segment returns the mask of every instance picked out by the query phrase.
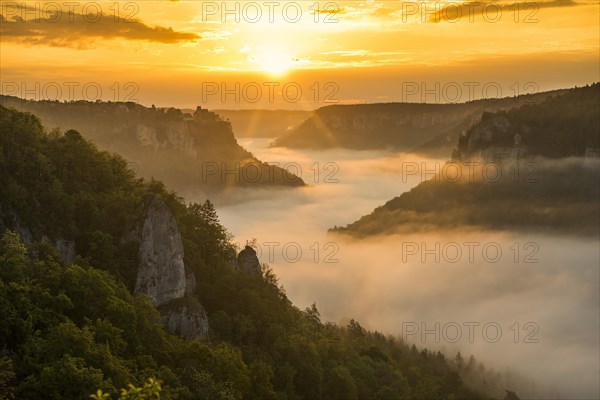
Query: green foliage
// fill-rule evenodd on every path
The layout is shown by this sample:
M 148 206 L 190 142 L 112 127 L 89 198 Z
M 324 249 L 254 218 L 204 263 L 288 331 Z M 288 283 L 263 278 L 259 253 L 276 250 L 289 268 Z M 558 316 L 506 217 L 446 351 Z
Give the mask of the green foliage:
M 512 149 L 516 132 L 520 134 L 530 156 L 519 160 L 509 159 L 495 163 L 475 159 L 470 163 L 453 162 L 446 171 L 442 165 L 437 175 L 406 192 L 345 227 L 334 227 L 331 231 L 349 234 L 360 237 L 379 234 L 414 232 L 442 228 L 472 227 L 494 229 L 511 229 L 553 231 L 578 235 L 598 235 L 600 214 L 598 199 L 600 195 L 598 183 L 600 169 L 598 160 L 583 160 L 587 148 L 600 148 L 600 83 L 589 86 L 562 91 L 560 95 L 551 96 L 539 104 L 529 104 L 496 113 L 484 112 L 479 123 L 469 129 L 466 135 L 460 137 L 456 154 L 468 156 L 487 149 Z M 492 133 L 485 141 L 480 132 L 487 129 Z M 488 123 L 498 120 L 507 122 L 498 126 Z M 456 170 L 460 171 L 461 180 L 454 180 Z
M 499 99 L 481 99 L 464 103 L 440 104 L 410 102 L 406 103 L 395 103 L 340 105 L 325 106 L 318 109 L 296 128 L 275 140 L 274 145 L 296 148 L 309 148 L 324 149 L 341 147 L 358 150 L 375 149 L 393 149 L 401 151 L 414 151 L 447 156 L 454 146 L 461 132 L 469 128 L 473 120 L 483 113 L 488 116 L 492 112 L 517 107 L 521 105 L 540 102 L 559 91 L 529 94 L 516 97 L 507 97 Z M 408 96 L 410 101 L 425 100 L 417 96 Z
M 194 118 L 186 118 L 179 109 L 147 108 L 139 104 L 127 103 L 74 101 L 70 102 L 24 100 L 16 97 L 0 95 L 1 104 L 23 111 L 31 112 L 40 118 L 46 128 L 51 129 L 58 127 L 74 129 L 79 132 L 71 131 L 64 135 L 66 140 L 62 148 L 72 147 L 83 136 L 103 148 L 113 149 L 130 161 L 129 165 L 139 171 L 142 176 L 149 178 L 153 177 L 168 183 L 169 187 L 183 191 L 190 187 L 198 187 L 212 191 L 225 189 L 231 186 L 304 186 L 302 179 L 277 166 L 263 163 L 238 144 L 230 123 L 212 112 L 202 109 L 195 113 Z M 98 175 L 103 181 L 110 176 L 100 172 L 94 164 L 69 164 L 69 156 L 79 160 L 79 155 L 72 153 L 59 165 L 65 172 L 74 176 L 85 175 L 90 179 Z M 140 146 L 140 134 L 146 142 Z M 70 170 L 75 165 L 76 169 Z
M 0 360 L 0 400 L 14 400 L 14 392 L 12 383 L 16 377 L 13 368 L 13 364 L 11 359 L 7 357 L 2 357 Z
M 556 161 L 524 160 L 503 167 L 504 175 L 498 181 L 472 180 L 464 182 L 449 182 L 442 177 L 426 181 L 377 208 L 373 212 L 342 228 L 336 227 L 332 231 L 361 237 L 379 234 L 415 232 L 442 228 L 473 227 L 492 229 L 510 229 L 538 231 L 558 231 L 575 235 L 598 235 L 599 229 L 597 222 L 600 217 L 598 177 L 598 165 L 593 170 L 580 161 L 566 161 L 560 164 Z M 513 171 L 520 171 L 520 175 Z
M 240 400 L 244 399 L 303 400 L 422 398 L 433 393 L 456 398 L 481 398 L 458 380 L 445 360 L 411 351 L 406 345 L 382 334 L 368 331 L 353 319 L 347 327 L 322 322 L 316 304 L 303 311 L 293 306 L 270 269 L 265 266 L 262 278 L 241 273 L 234 268 L 235 249 L 211 202 L 187 204 L 157 181 L 137 180 L 121 158 L 101 152 L 74 131 L 46 135 L 34 117 L 0 107 L 1 163 L 7 184 L 0 187 L 1 222 L 10 225 L 15 213 L 21 222 L 17 225 L 32 230 L 31 242 L 24 246 L 19 235 L 4 228 L 0 242 L 0 316 L 0 388 L 5 398 L 62 399 L 107 398 L 122 388 L 121 399 L 143 398 Z M 133 297 L 130 288 L 137 271 L 136 250 L 122 247 L 120 240 L 136 217 L 146 195 L 160 196 L 174 213 L 183 241 L 186 265 L 198 280 L 196 295 L 207 310 L 211 329 L 209 341 L 185 341 L 164 331 L 157 308 L 142 296 Z M 92 181 L 75 179 L 58 171 L 65 162 L 77 165 L 94 165 L 101 173 Z M 74 240 L 77 256 L 74 262 L 67 262 L 50 242 L 58 237 Z M 42 180 L 24 176 L 28 161 L 32 159 L 46 178 Z M 151 375 L 155 381 L 145 381 Z
M 476 124 L 467 131 L 465 136 L 460 138 L 458 145 L 458 153 L 470 153 L 493 146 L 508 147 L 513 146 L 515 133 L 519 133 L 530 154 L 550 158 L 577 156 L 584 156 L 586 148 L 600 148 L 600 109 L 598 105 L 600 101 L 600 83 L 583 87 L 567 90 L 558 95 L 552 96 L 538 104 L 529 104 L 494 113 L 484 112 L 480 123 Z M 473 133 L 482 125 L 489 121 L 500 118 L 508 120 L 508 128 L 495 130 L 490 140 L 472 140 Z
M 121 389 L 120 393 L 119 400 L 160 400 L 161 386 L 160 381 L 158 381 L 153 378 L 149 378 L 142 387 L 137 387 L 131 384 L 129 384 L 127 388 Z M 96 393 L 89 396 L 92 400 L 103 400 L 110 399 L 110 394 L 106 393 L 105 394 L 100 388 Z

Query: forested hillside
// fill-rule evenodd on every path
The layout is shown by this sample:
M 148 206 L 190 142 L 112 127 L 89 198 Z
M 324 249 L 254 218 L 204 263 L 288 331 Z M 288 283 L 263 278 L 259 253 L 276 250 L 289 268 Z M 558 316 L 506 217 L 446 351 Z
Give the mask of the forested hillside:
M 554 91 L 494 99 L 485 99 L 453 104 L 397 103 L 342 105 L 333 105 L 320 108 L 298 127 L 289 132 L 282 132 L 282 136 L 275 140 L 273 145 L 294 148 L 311 148 L 316 149 L 341 148 L 360 150 L 383 149 L 406 152 L 414 151 L 419 153 L 439 155 L 449 153 L 456 144 L 459 135 L 479 120 L 483 112 L 492 112 L 540 102 L 548 97 L 562 91 Z
M 456 153 L 462 158 L 469 159 L 491 148 L 509 148 L 515 145 L 515 135 L 519 135 L 519 145 L 526 147 L 528 155 L 550 158 L 579 157 L 596 156 L 600 147 L 600 82 L 588 86 L 566 90 L 559 95 L 555 95 L 538 104 L 530 104 L 494 113 L 485 112 L 479 122 L 466 131 L 465 135 L 459 138 Z
M 359 236 L 420 231 L 442 228 L 459 228 L 512 229 L 585 235 L 599 235 L 600 195 L 598 184 L 600 169 L 600 83 L 584 87 L 567 90 L 538 104 L 527 105 L 495 113 L 483 113 L 481 120 L 460 137 L 451 162 L 437 167 L 437 175 L 377 208 L 371 213 L 344 227 L 334 227 L 331 231 Z
M 263 163 L 238 144 L 230 123 L 222 119 L 218 115 L 200 107 L 192 113 L 184 113 L 176 108 L 162 109 L 153 107 L 149 108 L 133 103 L 94 102 L 80 101 L 67 102 L 49 101 L 32 101 L 9 96 L 0 96 L 0 104 L 36 115 L 47 130 L 64 130 L 75 129 L 85 138 L 94 142 L 100 149 L 120 154 L 141 177 L 161 180 L 171 188 L 180 192 L 193 189 L 205 193 L 214 193 L 229 187 L 250 186 L 300 186 L 304 184 L 302 179 L 279 167 Z
M 101 152 L 76 131 L 46 133 L 34 115 L 0 107 L 0 214 L 0 316 L 0 389 L 3 399 L 86 399 L 98 389 L 111 393 L 129 384 L 140 385 L 152 376 L 162 382 L 161 399 L 307 399 L 469 399 L 488 398 L 467 388 L 460 377 L 461 365 L 447 360 L 443 354 L 412 348 L 397 339 L 363 329 L 356 320 L 343 327 L 321 321 L 317 307 L 301 310 L 291 304 L 268 266 L 253 274 L 239 267 L 245 263 L 243 253 L 251 259 L 253 251 L 245 249 L 235 262 L 236 251 L 210 202 L 189 205 L 159 182 L 137 178 L 121 157 Z M 197 281 L 190 294 L 206 308 L 210 329 L 205 339 L 185 340 L 166 331 L 161 322 L 161 314 L 146 295 L 132 295 L 132 287 L 140 262 L 136 250 L 123 245 L 123 238 L 139 216 L 140 205 L 149 197 L 160 199 L 174 216 L 185 252 L 183 260 Z M 502 386 L 488 387 L 490 392 L 503 393 Z M 67 243 L 73 243 L 73 252 L 65 251 Z

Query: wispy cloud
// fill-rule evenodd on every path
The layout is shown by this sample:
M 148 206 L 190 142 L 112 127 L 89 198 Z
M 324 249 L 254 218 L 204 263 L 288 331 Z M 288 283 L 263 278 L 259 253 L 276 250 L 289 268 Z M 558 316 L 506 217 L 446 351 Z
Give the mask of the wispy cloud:
M 2 41 L 19 43 L 32 46 L 42 46 L 65 47 L 81 49 L 91 48 L 96 41 L 100 39 L 108 40 L 117 39 L 153 42 L 167 44 L 199 40 L 200 36 L 195 33 L 175 31 L 172 27 L 150 26 L 139 20 L 99 14 L 92 19 L 87 15 L 73 13 L 68 16 L 49 16 L 45 18 L 24 19 L 18 16 L 12 17 L 10 20 L 0 13 L 0 19 L 2 23 L 0 27 L 0 36 Z
M 446 8 L 442 7 L 438 11 L 431 14 L 427 21 L 432 23 L 442 22 L 446 20 L 455 20 L 464 16 L 471 17 L 483 14 L 487 10 L 492 15 L 500 10 L 515 12 L 515 10 L 521 10 L 524 18 L 528 11 L 531 18 L 535 18 L 535 13 L 540 9 L 546 8 L 569 7 L 578 6 L 584 4 L 570 0 L 549 0 L 551 1 L 500 2 L 492 1 L 453 3 Z M 465 18 L 466 22 L 470 18 Z

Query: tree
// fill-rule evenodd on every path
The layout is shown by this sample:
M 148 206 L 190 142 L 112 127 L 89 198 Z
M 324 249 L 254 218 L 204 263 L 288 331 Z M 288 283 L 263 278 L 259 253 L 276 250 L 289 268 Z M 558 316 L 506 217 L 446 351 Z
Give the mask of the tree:
M 161 382 L 153 378 L 149 378 L 142 387 L 137 387 L 131 384 L 129 384 L 127 388 L 121 389 L 119 400 L 145 400 L 160 399 L 161 387 Z M 89 396 L 92 400 L 106 400 L 111 398 L 110 394 L 104 392 L 99 388 L 96 393 Z
M 323 322 L 315 304 L 303 311 L 292 304 L 269 267 L 261 280 L 236 272 L 229 262 L 202 255 L 200 247 L 208 243 L 212 251 L 234 251 L 226 230 L 220 223 L 213 203 L 189 204 L 166 189 L 161 182 L 136 179 L 121 158 L 100 152 L 75 131 L 62 135 L 45 135 L 36 117 L 0 107 L 0 168 L 5 170 L 9 179 L 0 186 L 1 211 L 17 215 L 22 226 L 32 231 L 32 243 L 24 246 L 16 232 L 0 232 L 0 400 L 19 398 L 31 400 L 114 399 L 120 395 L 122 400 L 143 399 L 186 400 L 300 399 L 407 398 L 412 392 L 426 399 L 455 397 L 475 399 L 451 372 L 451 363 L 424 350 L 422 358 L 417 348 L 385 338 L 381 333 L 365 331 L 354 319 L 346 327 Z M 197 274 L 198 288 L 195 294 L 205 307 L 211 323 L 211 345 L 198 341 L 186 341 L 165 331 L 158 308 L 145 297 L 131 294 L 137 271 L 137 247 L 125 248 L 120 242 L 128 223 L 134 223 L 147 193 L 161 197 L 175 216 L 185 250 L 186 272 Z M 98 167 L 99 179 L 81 180 L 56 172 L 63 163 Z M 66 262 L 51 242 L 59 238 L 75 241 L 75 262 Z M 21 173 L 29 167 L 29 160 L 50 179 L 43 181 Z M 118 179 L 105 179 L 116 164 Z M 138 384 L 151 375 L 156 380 Z M 46 236 L 45 244 L 35 242 Z M 82 115 L 87 104 L 81 102 Z M 2 222 L 11 219 L 2 214 Z
M 0 360 L 0 400 L 14 400 L 14 387 L 13 385 L 16 377 L 15 373 L 13 369 L 13 364 L 11 359 L 7 357 L 2 357 Z
M 352 337 L 364 337 L 365 335 L 365 331 L 359 323 L 353 319 L 351 319 L 347 327 L 348 331 L 348 334 Z
M 324 387 L 324 397 L 328 399 L 340 399 L 349 400 L 358 399 L 357 394 L 357 388 L 348 368 L 341 366 L 334 366 L 328 374 L 329 375 Z
M 320 313 L 317 308 L 316 303 L 313 303 L 310 307 L 306 308 L 305 312 L 309 318 L 309 320 L 316 324 L 321 324 Z
M 520 399 L 515 392 L 507 390 L 505 390 L 506 394 L 504 400 L 520 400 Z
M 0 276 L 4 281 L 9 282 L 17 280 L 23 276 L 23 267 L 27 260 L 27 248 L 21 243 L 19 235 L 13 231 L 7 230 L 2 236 L 0 243 Z
M 455 363 L 457 367 L 459 370 L 463 369 L 464 365 L 464 360 L 461 353 L 460 354 L 460 350 L 455 357 Z
M 251 399 L 260 400 L 272 400 L 277 398 L 277 394 L 274 390 L 272 383 L 273 377 L 273 370 L 269 364 L 261 360 L 255 360 L 250 365 L 250 371 L 252 385 L 251 392 Z

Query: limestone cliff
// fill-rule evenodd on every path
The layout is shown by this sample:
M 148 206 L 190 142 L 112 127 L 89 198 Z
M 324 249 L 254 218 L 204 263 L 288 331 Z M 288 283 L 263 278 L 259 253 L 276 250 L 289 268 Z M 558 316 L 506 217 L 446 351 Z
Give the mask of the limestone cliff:
M 160 307 L 161 316 L 161 320 L 168 331 L 185 339 L 191 340 L 199 338 L 208 338 L 209 325 L 205 310 L 199 301 L 192 297 L 188 296 L 174 300 Z
M 134 294 L 145 293 L 153 303 L 159 306 L 171 300 L 184 297 L 186 289 L 186 276 L 183 258 L 184 254 L 183 247 L 174 217 L 163 201 L 156 197 L 152 197 L 146 200 L 145 209 L 145 218 L 141 226 L 137 227 L 133 234 L 133 239 L 139 243 L 139 266 L 135 285 Z
M 173 108 L 150 108 L 134 103 L 92 102 L 80 101 L 65 103 L 50 101 L 33 101 L 0 95 L 0 104 L 36 114 L 48 131 L 58 127 L 78 130 L 83 137 L 92 141 L 102 150 L 118 153 L 131 163 L 131 167 L 142 177 L 161 180 L 180 194 L 185 194 L 193 187 L 195 191 L 211 191 L 238 186 L 304 186 L 302 179 L 279 167 L 260 161 L 237 142 L 231 124 L 216 114 L 200 107 L 192 114 Z
M 565 90 L 559 95 L 549 97 L 542 102 L 530 104 L 501 111 L 483 113 L 479 121 L 462 134 L 453 155 L 454 159 L 469 160 L 475 158 L 491 161 L 502 158 L 515 159 L 526 155 L 554 159 L 573 157 L 590 159 L 600 147 L 600 111 L 597 106 L 600 100 L 600 83 L 587 86 Z
M 256 252 L 251 246 L 246 246 L 238 255 L 237 260 L 237 266 L 239 271 L 247 274 L 254 275 L 261 275 L 261 265 L 257 256 Z
M 323 107 L 317 110 L 301 125 L 274 141 L 273 145 L 294 148 L 314 148 L 323 149 L 336 147 L 363 150 L 368 149 L 388 149 L 426 153 L 434 153 L 440 149 L 450 151 L 461 133 L 478 121 L 484 111 L 497 111 L 528 104 L 534 104 L 542 101 L 557 91 L 497 99 L 486 99 L 456 104 L 394 103 L 346 105 L 335 105 Z
M 75 258 L 75 244 L 73 240 L 68 240 L 61 237 L 49 237 L 46 233 L 34 234 L 31 229 L 22 222 L 20 217 L 12 210 L 8 208 L 3 208 L 1 203 L 0 206 L 0 233 L 7 229 L 13 230 L 18 234 L 21 239 L 22 243 L 28 246 L 36 242 L 48 243 L 53 245 L 66 262 L 73 262 Z
M 139 263 L 135 285 L 134 294 L 145 294 L 159 309 L 163 321 L 168 330 L 187 339 L 205 338 L 208 333 L 208 320 L 204 309 L 198 300 L 193 297 L 196 287 L 196 279 L 192 272 L 187 271 L 183 260 L 184 256 L 183 246 L 174 216 L 165 203 L 159 198 L 155 196 L 148 196 L 141 208 L 141 218 L 135 225 L 131 232 L 123 238 L 122 243 L 134 242 L 139 244 Z
M 459 139 L 463 144 L 461 147 L 453 152 L 452 158 L 457 161 L 470 161 L 479 160 L 486 163 L 501 163 L 506 161 L 511 162 L 515 160 L 520 159 L 527 155 L 527 146 L 523 143 L 522 134 L 511 123 L 504 115 L 498 115 L 490 118 L 487 118 L 476 124 L 468 131 L 468 135 L 463 136 Z M 521 127 L 521 132 L 528 132 L 528 127 Z M 505 141 L 498 139 L 506 137 Z
M 355 149 L 375 149 L 388 148 L 411 149 L 423 143 L 442 131 L 459 125 L 465 121 L 477 118 L 478 107 L 463 105 L 403 104 L 389 103 L 346 106 L 328 106 L 318 110 L 297 128 L 276 140 L 273 145 L 296 148 L 330 148 L 337 147 Z

